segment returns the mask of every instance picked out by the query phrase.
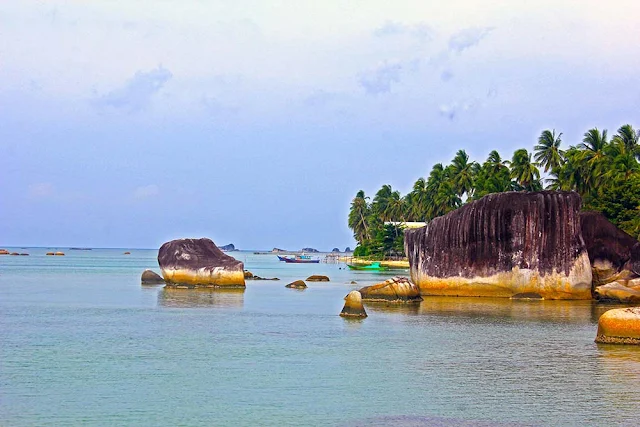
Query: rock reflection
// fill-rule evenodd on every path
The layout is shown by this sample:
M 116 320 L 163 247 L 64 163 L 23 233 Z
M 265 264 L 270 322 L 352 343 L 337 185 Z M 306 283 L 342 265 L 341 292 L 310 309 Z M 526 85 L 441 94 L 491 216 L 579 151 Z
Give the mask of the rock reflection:
M 164 287 L 158 294 L 158 302 L 160 306 L 169 307 L 187 308 L 208 307 L 214 306 L 219 307 L 239 308 L 243 307 L 244 301 L 244 289 L 185 289 Z
M 640 381 L 640 346 L 631 345 L 609 344 L 595 344 L 598 350 L 598 361 L 597 366 L 602 371 L 598 374 L 606 379 L 606 383 L 612 385 L 603 396 L 610 406 L 636 408 L 638 403 L 637 389 L 637 385 Z
M 367 311 L 374 312 L 381 312 L 401 314 L 408 315 L 415 315 L 420 314 L 420 303 L 402 303 L 380 302 L 376 302 L 364 301 L 364 304 Z
M 564 323 L 596 323 L 601 311 L 593 301 L 585 300 L 572 301 L 564 300 L 513 300 L 505 298 L 490 298 L 427 296 L 423 296 L 423 300 L 418 309 L 418 313 L 424 315 L 451 316 L 473 318 L 509 318 L 521 321 L 534 321 Z

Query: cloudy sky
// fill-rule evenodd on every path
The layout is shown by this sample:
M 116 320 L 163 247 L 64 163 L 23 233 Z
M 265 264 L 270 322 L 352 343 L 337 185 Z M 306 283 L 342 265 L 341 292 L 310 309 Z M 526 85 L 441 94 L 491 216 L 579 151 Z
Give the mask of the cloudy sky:
M 243 249 L 299 248 L 309 246 L 325 250 L 355 245 L 345 221 L 350 201 L 359 188 L 372 195 L 385 182 L 405 193 L 418 177 L 427 175 L 434 162 L 448 162 L 460 147 L 480 161 L 494 148 L 508 157 L 519 147 L 531 148 L 542 129 L 556 128 L 567 145 L 577 143 L 589 127 L 607 128 L 612 132 L 626 122 L 640 128 L 640 6 L 634 1 L 567 0 L 531 1 L 326 0 L 312 3 L 295 0 L 212 0 L 42 1 L 21 0 L 1 3 L 0 9 L 0 246 L 40 246 L 155 247 L 172 238 L 209 236 L 219 244 L 233 243 Z

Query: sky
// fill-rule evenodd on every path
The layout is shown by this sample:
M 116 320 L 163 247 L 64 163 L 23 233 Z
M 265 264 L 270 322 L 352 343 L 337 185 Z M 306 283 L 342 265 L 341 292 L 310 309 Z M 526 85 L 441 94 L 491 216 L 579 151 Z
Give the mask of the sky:
M 419 177 L 427 176 L 434 163 L 449 163 L 458 149 L 465 149 L 473 160 L 483 161 L 493 148 L 509 159 L 516 148 L 532 149 L 542 129 L 561 131 L 565 147 L 579 143 L 585 130 L 596 126 L 611 133 L 626 122 L 640 128 L 640 4 L 634 1 L 567 0 L 535 1 L 325 0 L 321 2 L 277 0 L 110 0 L 0 1 L 0 246 L 70 246 L 156 248 L 169 239 L 207 236 L 220 245 L 234 243 L 239 249 L 299 249 L 306 246 L 324 250 L 356 246 L 346 222 L 351 199 L 361 188 L 371 197 L 385 183 L 405 194 Z

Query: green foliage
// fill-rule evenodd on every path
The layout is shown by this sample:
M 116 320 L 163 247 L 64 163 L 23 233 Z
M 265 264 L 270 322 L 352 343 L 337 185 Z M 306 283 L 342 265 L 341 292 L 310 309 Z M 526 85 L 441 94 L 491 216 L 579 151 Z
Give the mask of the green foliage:
M 477 199 L 491 193 L 510 191 L 538 191 L 543 189 L 540 167 L 546 174 L 547 189 L 578 192 L 583 198 L 583 209 L 600 211 L 612 222 L 635 237 L 640 237 L 640 133 L 629 124 L 619 128 L 615 136 L 609 142 L 606 130 L 601 131 L 596 128 L 588 130 L 580 143 L 565 150 L 560 149 L 562 133 L 546 130 L 542 132 L 534 148 L 535 157 L 525 149 L 519 149 L 514 152 L 511 161 L 504 160 L 495 149 L 481 165 L 471 160 L 464 150 L 458 150 L 450 165 L 435 164 L 427 178 L 420 178 L 415 182 L 411 191 L 404 197 L 389 185 L 383 185 L 371 203 L 361 189 L 351 203 L 349 215 L 349 225 L 359 243 L 353 255 L 375 257 L 397 256 L 403 254 L 403 233 L 400 227 L 384 222 L 428 221 L 456 209 L 466 202 Z

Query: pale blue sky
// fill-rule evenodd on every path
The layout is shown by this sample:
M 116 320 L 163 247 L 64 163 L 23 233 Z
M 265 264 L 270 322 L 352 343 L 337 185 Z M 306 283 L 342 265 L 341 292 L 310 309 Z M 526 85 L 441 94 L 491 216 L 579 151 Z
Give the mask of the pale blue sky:
M 565 144 L 576 144 L 589 127 L 615 129 L 626 122 L 640 128 L 640 24 L 640 8 L 635 1 L 432 1 L 326 0 L 322 2 L 237 0 L 233 1 L 54 1 L 24 1 L 0 4 L 0 245 L 155 247 L 172 238 L 208 236 L 220 245 L 232 242 L 241 249 L 255 249 L 315 247 L 322 250 L 355 245 L 345 221 L 350 201 L 359 188 L 371 195 L 385 182 L 405 193 L 418 177 L 427 175 L 434 162 L 449 162 L 457 149 L 464 148 L 478 161 L 496 147 L 507 158 L 519 147 L 531 148 L 541 130 L 550 127 L 562 132 Z

